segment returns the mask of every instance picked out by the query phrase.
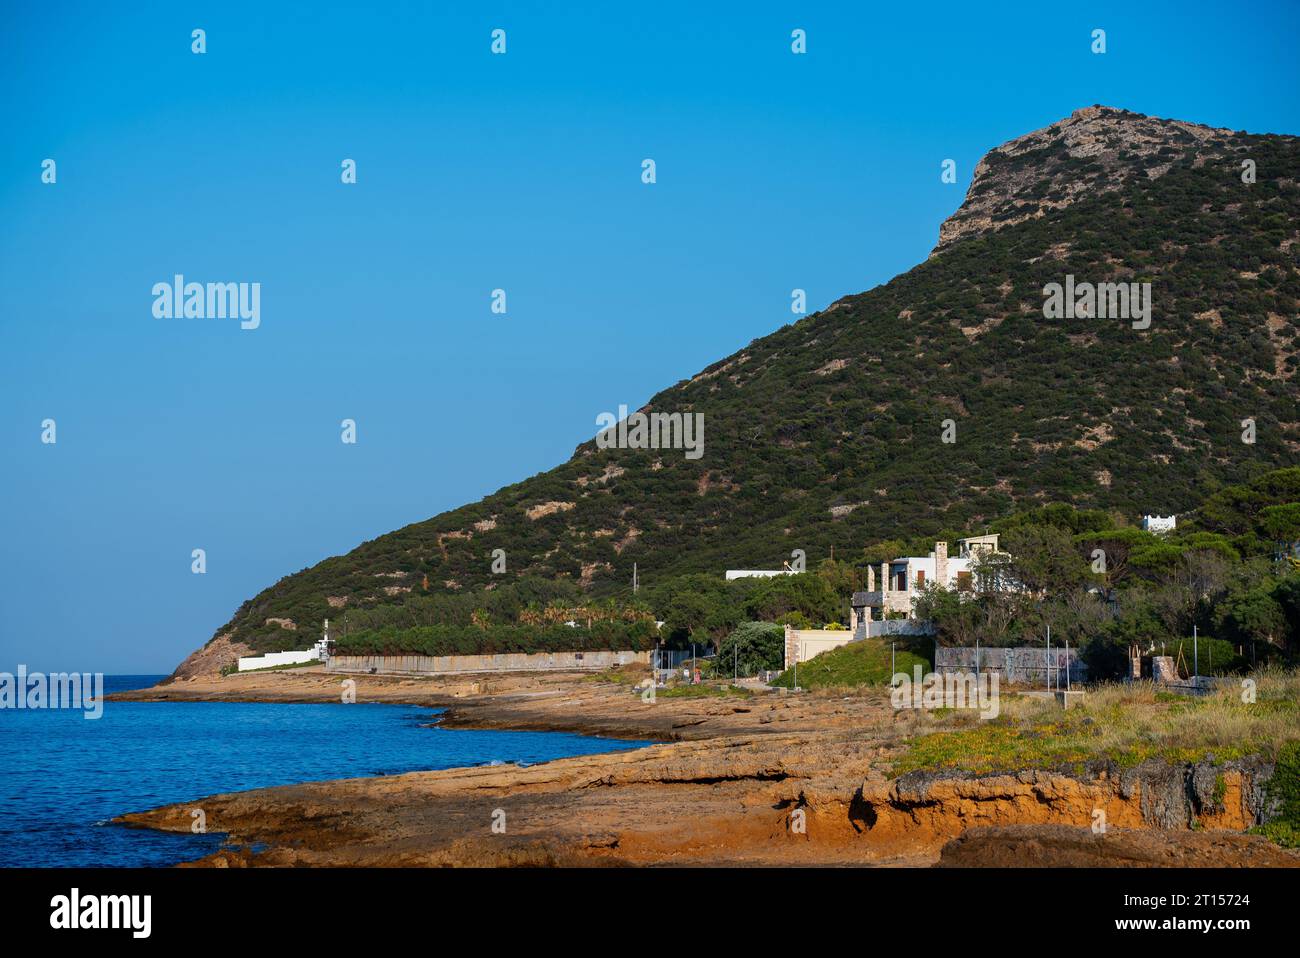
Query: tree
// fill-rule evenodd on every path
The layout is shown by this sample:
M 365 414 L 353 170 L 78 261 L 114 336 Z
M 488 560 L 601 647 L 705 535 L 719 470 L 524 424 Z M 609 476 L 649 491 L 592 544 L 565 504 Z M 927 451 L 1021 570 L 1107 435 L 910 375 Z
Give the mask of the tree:
M 1100 549 L 1103 554 L 1102 572 L 1107 586 L 1112 587 L 1123 581 L 1128 573 L 1130 556 L 1134 550 L 1146 545 L 1157 544 L 1159 540 L 1152 534 L 1134 527 L 1125 527 L 1080 534 L 1075 537 L 1075 542 L 1079 544 L 1084 560 L 1092 566 L 1094 550 Z
M 960 593 L 937 584 L 929 584 L 923 588 L 915 603 L 915 613 L 918 619 L 932 621 L 939 641 L 948 646 L 967 647 L 973 646 L 978 636 L 983 615 L 977 601 L 973 599 L 963 601 Z
M 742 623 L 720 642 L 715 667 L 718 672 L 729 675 L 734 668 L 741 676 L 754 675 L 763 670 L 777 670 L 782 668 L 784 660 L 784 630 L 782 626 L 767 622 L 748 621 Z
M 1041 595 L 1050 592 L 1061 592 L 1083 586 L 1090 580 L 1090 570 L 1068 532 L 1055 526 L 1027 525 L 1012 530 L 1004 535 L 1003 546 L 1010 555 L 1008 562 L 1011 575 L 1032 593 Z
M 1300 574 L 1295 574 L 1284 579 L 1277 585 L 1274 594 L 1287 620 L 1287 637 L 1285 641 L 1289 652 L 1294 655 L 1300 648 Z
M 1243 594 L 1226 599 L 1216 611 L 1216 621 L 1227 638 L 1244 644 L 1258 641 L 1280 646 L 1287 630 L 1287 619 L 1281 604 L 1274 595 L 1274 588 L 1260 587 Z
M 1259 514 L 1259 529 L 1269 538 L 1285 546 L 1289 546 L 1300 540 L 1300 503 L 1287 503 L 1289 504 L 1265 507 Z
M 841 619 L 850 595 L 837 593 L 824 579 L 816 575 L 804 573 L 794 575 L 778 576 L 763 580 L 744 604 L 746 616 L 752 620 L 773 621 L 785 614 L 797 611 L 804 613 L 812 622 L 823 622 Z

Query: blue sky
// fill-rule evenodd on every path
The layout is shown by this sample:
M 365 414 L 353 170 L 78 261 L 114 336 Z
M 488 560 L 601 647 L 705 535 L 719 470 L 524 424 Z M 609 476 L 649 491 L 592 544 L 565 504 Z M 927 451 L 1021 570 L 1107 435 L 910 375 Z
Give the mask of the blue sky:
M 12 4 L 0 19 L 0 669 L 167 672 L 258 590 L 294 570 L 558 464 L 594 432 L 598 412 L 641 405 L 654 393 L 791 320 L 790 290 L 807 289 L 810 310 L 886 281 L 926 257 L 984 151 L 1093 103 L 1255 132 L 1300 133 L 1295 4 L 770 4 L 583 4 L 304 4 Z M 243 331 L 233 320 L 155 320 L 150 287 L 178 272 L 193 280 L 261 282 L 261 328 Z M 490 313 L 490 290 L 507 290 L 508 314 Z M 507 30 L 507 54 L 490 54 L 490 31 Z M 790 53 L 792 29 L 807 30 L 808 54 Z M 342 159 L 357 160 L 358 183 L 340 183 Z M 944 158 L 957 160 L 958 184 L 939 182 Z M 57 420 L 57 445 L 40 443 L 43 419 Z M 207 574 L 190 573 L 193 548 L 207 550 Z M 357 420 L 358 443 L 340 442 L 342 419 Z M 1090 53 L 1092 29 L 1107 30 L 1107 53 Z M 57 184 L 41 184 L 43 159 L 57 160 Z M 191 53 L 192 29 L 206 29 L 207 53 Z M 658 183 L 640 183 L 645 157 L 656 160 Z

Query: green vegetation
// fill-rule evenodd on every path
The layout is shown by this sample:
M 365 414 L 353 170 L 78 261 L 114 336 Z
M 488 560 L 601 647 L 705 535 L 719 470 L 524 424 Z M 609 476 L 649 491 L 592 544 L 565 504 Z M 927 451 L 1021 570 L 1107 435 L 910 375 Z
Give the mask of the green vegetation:
M 716 674 L 752 676 L 764 671 L 773 671 L 781 668 L 784 656 L 784 627 L 773 623 L 757 622 L 745 622 L 732 631 L 719 645 L 714 667 Z
M 891 654 L 889 643 L 874 639 L 865 639 L 820 653 L 808 661 L 799 663 L 797 670 L 798 686 L 806 689 L 887 685 L 893 676 L 890 670 Z M 900 646 L 895 653 L 895 670 L 911 675 L 916 665 L 921 665 L 924 674 L 932 671 L 932 663 L 921 655 Z M 795 669 L 788 669 L 770 683 L 776 687 L 794 688 Z
M 1300 847 L 1300 741 L 1293 741 L 1284 746 L 1277 755 L 1275 772 L 1265 786 L 1265 797 L 1271 803 L 1277 803 L 1278 817 L 1263 826 L 1258 826 L 1252 830 L 1285 847 Z
M 1062 504 L 1015 514 L 991 523 L 1008 555 L 991 557 L 976 566 L 972 592 L 963 594 L 932 586 L 917 604 L 917 615 L 935 621 L 941 644 L 970 647 L 977 641 L 987 647 L 1041 644 L 1049 626 L 1056 644 L 1068 642 L 1081 651 L 1093 678 L 1114 678 L 1123 675 L 1130 647 L 1180 657 L 1190 671 L 1194 661 L 1193 628 L 1199 633 L 1197 666 L 1202 674 L 1233 675 L 1273 661 L 1295 661 L 1300 654 L 1300 562 L 1280 557 L 1292 544 L 1265 538 L 1277 525 L 1274 518 L 1300 503 L 1300 468 L 1292 467 L 1264 474 L 1246 485 L 1225 487 L 1199 510 L 1184 515 L 1176 532 L 1160 536 L 1118 523 L 1111 516 Z M 1023 591 L 992 588 L 996 580 L 1022 583 Z

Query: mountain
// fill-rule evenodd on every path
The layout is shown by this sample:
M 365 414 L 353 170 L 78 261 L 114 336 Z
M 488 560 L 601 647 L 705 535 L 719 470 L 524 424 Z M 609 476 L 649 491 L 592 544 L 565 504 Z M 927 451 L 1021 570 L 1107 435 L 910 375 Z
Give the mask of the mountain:
M 857 557 L 869 542 L 958 534 L 1016 510 L 1056 500 L 1126 515 L 1183 513 L 1224 486 L 1300 461 L 1299 317 L 1300 138 L 1244 134 L 1096 106 L 991 150 L 978 165 L 964 203 L 940 228 L 938 244 L 928 260 L 880 287 L 848 297 L 753 343 L 654 396 L 643 411 L 704 415 L 704 454 L 692 459 L 681 449 L 601 449 L 595 440 L 580 444 L 569 461 L 471 504 L 400 529 L 282 580 L 243 604 L 218 634 L 222 641 L 260 649 L 309 646 L 324 618 L 358 606 L 401 602 L 410 592 L 465 593 L 524 576 L 570 580 L 598 595 L 628 590 L 634 561 L 643 584 L 691 572 L 777 567 L 798 548 L 813 562 L 828 555 Z M 1045 315 L 1046 288 L 1122 282 L 1150 286 L 1150 322 L 1101 315 L 1120 302 L 1102 297 L 1088 314 Z M 492 574 L 495 549 L 506 550 L 508 575 Z M 1244 420 L 1253 420 L 1254 443 L 1243 442 Z M 1254 162 L 1255 182 L 1245 182 L 1244 161 Z

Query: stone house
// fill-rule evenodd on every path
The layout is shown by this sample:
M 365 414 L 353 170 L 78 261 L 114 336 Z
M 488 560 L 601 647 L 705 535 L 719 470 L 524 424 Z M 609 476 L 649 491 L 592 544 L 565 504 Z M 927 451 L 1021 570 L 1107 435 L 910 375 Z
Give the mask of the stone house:
M 974 566 L 982 558 L 1000 552 L 997 534 L 964 538 L 957 541 L 957 555 L 949 556 L 947 541 L 938 541 L 929 556 L 900 557 L 868 568 L 867 590 L 852 594 L 850 631 L 856 635 L 860 631 L 865 634 L 869 629 L 867 622 L 879 622 L 891 619 L 915 619 L 914 602 L 928 585 L 935 584 L 961 592 L 975 593 Z

